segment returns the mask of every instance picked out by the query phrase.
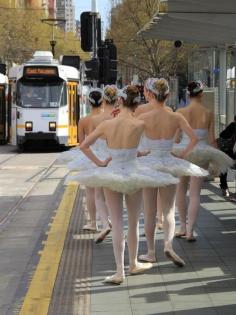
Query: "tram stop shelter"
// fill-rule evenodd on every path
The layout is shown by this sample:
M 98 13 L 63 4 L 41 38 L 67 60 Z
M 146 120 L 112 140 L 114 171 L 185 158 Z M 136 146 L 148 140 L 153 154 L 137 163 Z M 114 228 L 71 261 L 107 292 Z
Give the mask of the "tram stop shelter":
M 139 31 L 138 35 L 146 38 L 175 41 L 178 40 L 184 43 L 196 44 L 207 49 L 211 50 L 218 54 L 217 60 L 218 64 L 218 80 L 217 86 L 219 93 L 217 108 L 215 112 L 218 116 L 219 128 L 222 129 L 225 125 L 231 121 L 236 111 L 235 83 L 233 87 L 226 84 L 229 77 L 229 67 L 227 64 L 227 54 L 230 48 L 231 55 L 234 56 L 233 65 L 231 63 L 230 69 L 233 74 L 230 78 L 235 80 L 236 52 L 235 48 L 236 38 L 236 5 L 235 0 L 164 0 L 160 0 L 158 11 L 149 23 L 144 26 L 143 29 Z

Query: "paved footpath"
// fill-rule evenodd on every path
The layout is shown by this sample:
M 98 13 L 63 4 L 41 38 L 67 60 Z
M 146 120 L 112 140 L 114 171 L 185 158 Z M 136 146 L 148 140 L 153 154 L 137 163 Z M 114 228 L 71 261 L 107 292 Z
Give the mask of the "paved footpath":
M 163 253 L 163 233 L 158 231 L 156 244 L 158 259 L 158 263 L 147 274 L 133 276 L 127 275 L 125 282 L 121 286 L 107 285 L 102 282 L 104 277 L 112 274 L 115 267 L 112 248 L 111 236 L 102 244 L 96 246 L 93 241 L 93 235 L 84 233 L 81 228 L 85 222 L 86 214 L 84 210 L 84 193 L 81 187 L 68 231 L 63 253 L 49 310 L 49 315 L 75 315 L 79 314 L 104 315 L 152 315 L 156 314 L 171 315 L 236 315 L 236 205 L 221 197 L 218 183 L 206 183 L 202 191 L 201 208 L 196 231 L 198 235 L 197 243 L 188 243 L 184 240 L 174 240 L 175 250 L 186 260 L 186 267 L 178 268 L 166 259 Z M 141 236 L 139 252 L 145 253 L 145 238 Z M 140 233 L 143 233 L 143 220 L 142 218 Z M 126 250 L 125 260 L 127 265 L 128 259 Z

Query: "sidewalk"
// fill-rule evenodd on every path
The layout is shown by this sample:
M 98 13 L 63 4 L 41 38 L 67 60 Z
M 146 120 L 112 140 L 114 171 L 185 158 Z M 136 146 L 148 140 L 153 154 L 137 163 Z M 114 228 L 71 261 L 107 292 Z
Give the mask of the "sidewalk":
M 196 231 L 198 235 L 197 243 L 188 243 L 184 240 L 174 240 L 174 247 L 179 255 L 185 260 L 186 264 L 185 268 L 179 268 L 165 258 L 163 251 L 163 232 L 158 232 L 156 242 L 158 261 L 150 271 L 143 275 L 127 276 L 124 284 L 117 286 L 107 285 L 102 282 L 105 277 L 114 273 L 115 266 L 112 248 L 111 236 L 102 244 L 94 245 L 92 234 L 84 234 L 81 229 L 85 221 L 84 206 L 84 192 L 80 190 L 77 207 L 74 212 L 69 229 L 60 266 L 49 313 L 51 315 L 99 314 L 110 315 L 152 315 L 157 314 L 174 315 L 211 315 L 215 314 L 236 315 L 236 204 L 227 201 L 221 197 L 218 183 L 206 183 L 202 191 L 201 208 Z M 140 237 L 139 253 L 145 253 L 146 249 L 145 237 Z M 140 235 L 143 231 L 143 219 L 141 219 Z M 124 262 L 128 263 L 127 249 Z

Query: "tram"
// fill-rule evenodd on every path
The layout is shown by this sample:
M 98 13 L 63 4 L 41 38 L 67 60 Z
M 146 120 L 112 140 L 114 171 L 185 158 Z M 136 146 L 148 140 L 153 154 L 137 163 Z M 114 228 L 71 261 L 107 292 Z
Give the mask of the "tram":
M 10 143 L 18 146 L 18 150 L 23 150 L 25 144 L 29 141 L 52 140 L 63 146 L 74 146 L 78 144 L 78 122 L 80 117 L 79 88 L 79 82 L 80 75 L 79 70 L 74 67 L 59 64 L 59 61 L 55 60 L 51 52 L 37 51 L 31 60 L 22 65 L 12 67 L 9 71 L 9 79 L 11 106 Z
M 0 144 L 4 144 L 7 142 L 8 136 L 8 123 L 7 119 L 8 115 L 8 78 L 5 74 L 1 73 L 0 74 Z

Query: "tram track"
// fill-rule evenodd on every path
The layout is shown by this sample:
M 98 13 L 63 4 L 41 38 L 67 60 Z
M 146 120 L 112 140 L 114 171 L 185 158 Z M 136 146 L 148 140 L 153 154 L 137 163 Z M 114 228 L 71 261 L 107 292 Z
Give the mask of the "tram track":
M 14 154 L 13 156 L 11 156 L 0 162 L 0 169 L 4 163 L 8 162 L 12 159 L 19 155 L 19 153 Z
M 27 190 L 23 195 L 14 205 L 0 220 L 0 232 L 5 229 L 19 210 L 19 209 L 24 203 L 38 184 L 52 168 L 57 158 L 56 158 L 48 165 L 50 166 L 46 166 L 44 170 L 42 172 L 39 177 Z M 0 163 L 0 169 L 2 168 L 2 164 L 19 155 L 20 154 L 17 154 L 5 160 Z

